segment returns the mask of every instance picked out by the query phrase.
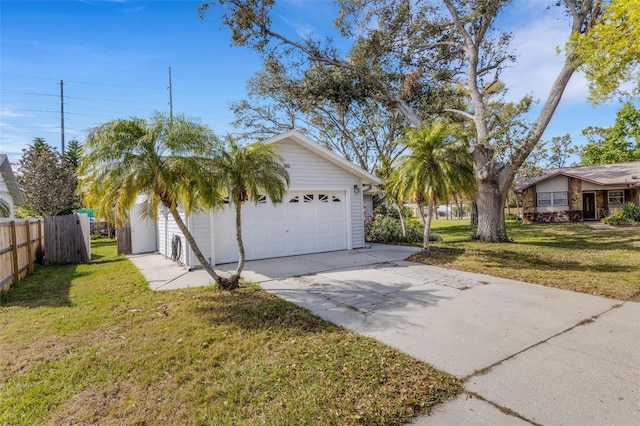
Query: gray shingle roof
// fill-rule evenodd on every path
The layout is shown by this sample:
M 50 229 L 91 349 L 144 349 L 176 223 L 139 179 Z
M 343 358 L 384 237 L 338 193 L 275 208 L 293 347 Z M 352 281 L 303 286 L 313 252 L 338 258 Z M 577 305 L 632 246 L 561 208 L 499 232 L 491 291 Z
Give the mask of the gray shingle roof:
M 576 178 L 600 185 L 619 185 L 621 184 L 640 187 L 640 161 L 634 162 L 610 164 L 549 169 L 543 171 L 542 175 L 516 182 L 516 191 L 520 191 L 538 183 L 559 175 L 563 175 Z

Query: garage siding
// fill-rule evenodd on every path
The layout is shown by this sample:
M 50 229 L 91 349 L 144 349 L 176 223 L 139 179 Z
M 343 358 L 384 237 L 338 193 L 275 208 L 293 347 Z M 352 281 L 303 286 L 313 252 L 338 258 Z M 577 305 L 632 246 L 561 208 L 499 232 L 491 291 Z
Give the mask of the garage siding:
M 189 219 L 189 228 L 196 241 L 197 244 L 204 257 L 211 263 L 211 243 L 210 220 L 210 211 L 202 211 L 204 212 L 193 213 Z M 199 267 L 201 265 L 189 247 L 191 267 Z
M 275 150 L 283 159 L 289 173 L 291 183 L 290 190 L 341 190 L 349 192 L 350 197 L 351 235 L 351 248 L 360 248 L 364 246 L 363 201 L 361 192 L 354 194 L 353 189 L 354 185 L 361 187 L 360 179 L 342 168 L 328 161 L 293 141 L 283 140 L 274 145 Z

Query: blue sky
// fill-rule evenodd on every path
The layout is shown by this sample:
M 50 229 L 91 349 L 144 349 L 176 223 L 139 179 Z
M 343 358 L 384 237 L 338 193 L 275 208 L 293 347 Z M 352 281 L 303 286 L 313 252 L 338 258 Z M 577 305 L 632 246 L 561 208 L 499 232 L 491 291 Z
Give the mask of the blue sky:
M 209 125 L 219 135 L 233 130 L 228 123 L 233 119 L 228 104 L 246 98 L 245 81 L 261 68 L 258 55 L 247 49 L 230 46 L 229 32 L 220 28 L 218 12 L 209 12 L 201 22 L 196 11 L 199 1 L 1 1 L 0 5 L 0 153 L 7 153 L 12 162 L 18 161 L 22 153 L 35 137 L 44 137 L 48 143 L 60 149 L 60 80 L 64 80 L 65 141 L 76 138 L 82 142 L 91 128 L 111 119 L 134 116 L 147 118 L 156 110 L 168 113 L 168 67 L 172 68 L 173 110 Z M 562 62 L 554 48 L 566 40 L 568 27 L 559 10 L 546 9 L 547 0 L 516 0 L 501 18 L 501 25 L 512 30 L 519 62 L 503 74 L 512 100 L 531 92 L 538 98 L 544 99 Z M 610 126 L 620 105 L 613 103 L 595 108 L 586 102 L 586 84 L 581 75 L 575 75 L 543 140 L 570 133 L 577 144 L 585 142 L 579 131 L 588 126 Z M 273 22 L 290 35 L 312 33 L 323 37 L 329 33 L 335 9 L 328 0 L 287 0 L 278 6 Z

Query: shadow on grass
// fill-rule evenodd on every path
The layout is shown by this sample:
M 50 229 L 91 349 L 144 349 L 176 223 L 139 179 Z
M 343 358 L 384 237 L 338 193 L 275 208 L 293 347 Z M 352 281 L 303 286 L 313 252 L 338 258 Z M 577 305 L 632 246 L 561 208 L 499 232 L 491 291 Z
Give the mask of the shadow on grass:
M 598 239 L 599 236 L 585 236 L 571 235 L 545 236 L 545 241 L 530 241 L 519 243 L 519 244 L 570 250 L 613 250 L 640 251 L 640 237 L 629 237 L 629 234 L 620 233 L 617 235 L 611 235 Z M 620 237 L 617 240 L 610 238 L 614 236 Z
M 501 268 L 517 270 L 527 269 L 532 270 L 575 271 L 607 272 L 608 273 L 628 273 L 640 269 L 640 265 L 633 267 L 628 265 L 606 264 L 585 265 L 583 262 L 568 260 L 559 261 L 544 255 L 545 254 L 537 255 L 509 250 L 501 250 L 498 257 L 495 252 L 489 250 L 477 249 L 474 253 L 483 259 L 481 262 L 489 268 Z
M 8 291 L 0 293 L 0 307 L 18 306 L 31 308 L 44 307 L 70 307 L 72 305 L 69 299 L 69 293 L 72 280 L 77 277 L 87 275 L 87 273 L 80 273 L 76 271 L 77 264 L 70 264 L 68 265 L 56 265 L 38 266 L 34 272 L 17 283 L 13 284 Z
M 291 303 L 262 291 L 249 288 L 243 288 L 234 292 L 227 292 L 212 290 L 205 292 L 200 299 L 201 303 L 195 308 L 200 318 L 214 326 L 227 325 L 233 325 L 243 329 L 252 330 L 264 330 L 274 332 L 287 331 L 296 334 L 327 332 L 335 330 L 335 326 L 328 323 Z

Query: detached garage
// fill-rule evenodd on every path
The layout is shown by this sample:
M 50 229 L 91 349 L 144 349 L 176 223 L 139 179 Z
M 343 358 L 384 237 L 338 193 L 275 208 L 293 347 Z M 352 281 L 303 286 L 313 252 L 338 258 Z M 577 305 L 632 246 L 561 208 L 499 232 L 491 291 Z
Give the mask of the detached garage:
M 357 248 L 364 247 L 364 205 L 370 205 L 370 190 L 381 182 L 378 178 L 342 158 L 296 131 L 292 130 L 262 142 L 274 146 L 275 150 L 282 158 L 290 176 L 290 186 L 281 203 L 273 204 L 265 197 L 257 203 L 247 202 L 242 207 L 242 229 L 247 261 L 251 260 Z M 223 209 L 197 213 L 184 219 L 202 252 L 212 265 L 236 262 L 238 258 L 235 236 L 235 210 L 231 204 Z M 184 237 L 170 215 L 161 213 L 155 227 L 157 251 L 175 259 L 190 268 L 198 267 L 199 263 L 192 253 Z M 137 235 L 145 234 L 150 231 L 145 231 Z M 133 229 L 132 236 L 137 236 Z

